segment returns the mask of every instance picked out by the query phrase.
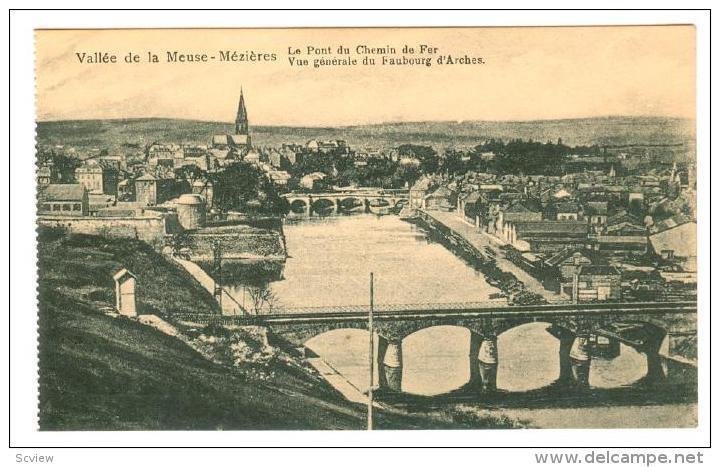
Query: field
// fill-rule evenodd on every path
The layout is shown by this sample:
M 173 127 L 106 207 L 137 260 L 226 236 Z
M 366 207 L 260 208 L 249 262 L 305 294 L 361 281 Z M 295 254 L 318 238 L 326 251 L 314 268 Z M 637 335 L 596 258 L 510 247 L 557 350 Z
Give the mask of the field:
M 311 139 L 345 139 L 351 147 L 372 150 L 388 149 L 405 143 L 426 144 L 437 148 L 452 147 L 472 147 L 489 138 L 508 140 L 516 138 L 555 142 L 559 137 L 567 145 L 609 145 L 688 144 L 695 139 L 694 121 L 682 119 L 659 117 L 606 117 L 596 118 L 529 121 L 521 122 L 470 121 L 466 122 L 409 122 L 340 127 L 306 127 L 250 126 L 255 147 L 279 146 L 285 143 L 304 143 Z M 131 119 L 119 120 L 46 121 L 37 123 L 37 140 L 39 144 L 75 146 L 80 149 L 108 148 L 110 152 L 120 151 L 123 144 L 136 144 L 141 146 L 153 142 L 197 143 L 206 144 L 212 135 L 232 131 L 233 123 L 169 119 Z

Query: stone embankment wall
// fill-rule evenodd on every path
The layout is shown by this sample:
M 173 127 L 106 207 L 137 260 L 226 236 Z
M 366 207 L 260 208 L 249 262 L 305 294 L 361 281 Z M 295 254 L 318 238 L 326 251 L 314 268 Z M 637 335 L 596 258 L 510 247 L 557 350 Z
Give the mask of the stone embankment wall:
M 120 217 L 86 217 L 40 216 L 38 220 L 38 225 L 65 229 L 67 232 L 102 236 L 110 238 L 132 238 L 142 240 L 152 245 L 160 244 L 172 228 L 172 221 L 168 222 L 166 216 Z
M 428 231 L 430 237 L 442 244 L 452 252 L 476 270 L 482 272 L 489 284 L 501 290 L 503 294 L 508 300 L 508 304 L 527 305 L 546 303 L 546 299 L 541 296 L 526 289 L 526 285 L 511 272 L 504 271 L 495 264 L 495 259 L 485 254 L 455 231 L 422 211 L 417 211 L 417 217 L 407 220 L 418 225 Z
M 241 230 L 236 232 L 221 233 L 209 232 L 197 232 L 190 235 L 192 244 L 191 249 L 190 259 L 194 261 L 213 261 L 215 245 L 219 245 L 224 260 L 284 260 L 286 256 L 284 239 L 281 232 L 270 230 L 262 230 L 254 229 L 250 231 Z

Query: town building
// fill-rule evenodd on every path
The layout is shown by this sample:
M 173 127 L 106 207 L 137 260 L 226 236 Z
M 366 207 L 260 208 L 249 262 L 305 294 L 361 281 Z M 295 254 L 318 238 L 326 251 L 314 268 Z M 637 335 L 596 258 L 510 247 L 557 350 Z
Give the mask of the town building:
M 83 184 L 50 184 L 42 188 L 39 195 L 38 215 L 43 216 L 87 216 L 89 212 L 89 203 L 87 190 Z
M 427 176 L 422 176 L 412 186 L 409 191 L 409 204 L 410 208 L 421 209 L 425 207 L 425 198 L 432 188 L 433 183 L 431 178 Z
M 590 225 L 597 228 L 601 228 L 606 225 L 608 219 L 609 205 L 608 201 L 588 201 L 584 208 L 584 215 L 587 219 Z
M 450 211 L 456 208 L 457 200 L 457 196 L 456 192 L 445 186 L 441 186 L 431 193 L 425 196 L 424 201 L 423 200 L 425 209 L 432 210 Z
M 207 208 L 211 208 L 213 206 L 214 194 L 213 183 L 209 180 L 195 180 L 192 185 L 192 193 L 201 195 L 205 200 Z
M 38 187 L 46 186 L 50 184 L 52 180 L 52 173 L 50 167 L 46 166 L 42 166 L 37 169 L 36 178 Z
M 483 212 L 484 205 L 482 201 L 482 194 L 478 191 L 471 191 L 473 192 L 464 193 L 458 196 L 458 214 L 470 222 L 474 223 L 477 227 L 481 227 L 481 223 L 485 221 L 485 212 Z
M 314 139 L 306 142 L 306 147 L 309 151 L 313 152 L 328 153 L 332 152 L 336 154 L 345 154 L 349 153 L 349 148 L 344 140 L 329 140 L 321 141 Z
M 158 186 L 158 179 L 149 173 L 146 173 L 135 180 L 135 193 L 136 201 L 142 205 L 149 206 L 155 206 L 158 202 L 158 198 L 157 194 Z
M 92 216 L 96 215 L 99 210 L 111 207 L 116 204 L 116 199 L 115 195 L 111 195 L 102 193 L 88 193 L 88 214 Z
M 518 194 L 521 196 L 512 201 L 505 207 L 500 206 L 496 211 L 495 216 L 494 228 L 495 233 L 506 233 L 506 224 L 525 222 L 538 222 L 542 220 L 543 216 L 541 203 L 537 199 Z M 505 192 L 499 195 L 498 199 L 500 200 L 505 196 L 511 193 Z
M 560 221 L 579 221 L 582 217 L 582 210 L 579 204 L 573 201 L 562 201 L 554 204 L 551 209 L 554 215 L 554 219 Z
M 118 170 L 111 166 L 105 167 L 97 161 L 92 160 L 87 162 L 75 170 L 75 178 L 78 183 L 83 185 L 91 193 L 97 193 L 115 195 L 117 194 Z
M 554 268 L 562 284 L 571 281 L 572 281 L 575 274 L 579 272 L 581 266 L 584 266 L 603 263 L 600 259 L 589 251 L 581 248 L 566 248 L 545 259 L 544 264 L 546 268 Z
M 505 241 L 520 251 L 530 251 L 542 253 L 556 252 L 565 248 L 583 248 L 587 245 L 589 228 L 587 223 L 580 221 L 558 221 L 545 220 L 532 222 L 506 222 L 499 236 Z
M 616 267 L 606 265 L 585 265 L 580 267 L 578 274 L 577 285 L 577 302 L 620 300 L 622 297 L 621 273 Z M 563 292 L 567 295 L 568 286 L 563 286 Z M 572 290 L 572 283 L 569 288 Z
M 158 177 L 158 172 L 154 175 L 149 172 L 147 172 L 134 180 L 135 190 L 135 201 L 141 206 L 154 206 L 159 205 L 175 198 L 184 193 L 188 193 L 192 191 L 192 187 L 188 181 L 184 179 L 175 179 L 173 174 L 162 174 Z
M 235 122 L 234 134 L 222 134 L 214 135 L 211 140 L 211 147 L 215 149 L 226 150 L 232 150 L 242 156 L 248 152 L 252 147 L 251 136 L 249 130 L 248 114 L 245 104 L 243 92 L 241 88 L 237 112 Z
M 326 178 L 326 174 L 319 172 L 313 172 L 302 177 L 299 182 L 299 186 L 308 190 L 316 190 L 322 185 L 322 181 Z

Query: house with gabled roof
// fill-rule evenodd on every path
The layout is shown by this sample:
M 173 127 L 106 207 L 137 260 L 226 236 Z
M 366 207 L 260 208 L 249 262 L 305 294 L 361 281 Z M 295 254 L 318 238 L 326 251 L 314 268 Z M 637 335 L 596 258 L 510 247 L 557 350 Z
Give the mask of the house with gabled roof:
M 45 216 L 87 216 L 89 212 L 89 202 L 88 193 L 85 187 L 81 184 L 48 184 L 40 190 L 38 198 L 38 215 Z
M 542 204 L 536 198 L 524 197 L 513 201 L 505 207 L 500 207 L 497 211 L 495 223 L 495 232 L 506 233 L 506 224 L 522 222 L 534 222 L 541 221 L 543 217 L 543 211 Z
M 541 221 L 506 223 L 503 232 L 504 239 L 520 251 L 530 251 L 544 253 L 556 252 L 568 247 L 577 248 L 584 248 L 588 242 L 589 225 L 585 222 L 579 221 L 563 221 L 543 220 Z
M 558 221 L 576 221 L 582 219 L 582 209 L 579 203 L 571 200 L 554 203 L 549 210 L 553 213 L 553 218 Z
M 574 274 L 578 272 L 581 266 L 606 264 L 605 260 L 586 248 L 566 248 L 561 250 L 544 260 L 544 266 L 548 268 L 554 268 L 557 272 L 560 279 L 564 282 L 572 279 Z
M 617 300 L 622 299 L 622 294 L 621 273 L 616 267 L 607 265 L 584 265 L 579 268 L 577 286 L 577 296 L 578 302 Z M 567 291 L 567 287 L 563 287 L 563 291 Z
M 429 210 L 435 210 L 450 211 L 456 208 L 457 200 L 457 196 L 456 192 L 449 188 L 444 186 L 441 186 L 431 193 L 425 196 L 424 203 L 425 208 Z

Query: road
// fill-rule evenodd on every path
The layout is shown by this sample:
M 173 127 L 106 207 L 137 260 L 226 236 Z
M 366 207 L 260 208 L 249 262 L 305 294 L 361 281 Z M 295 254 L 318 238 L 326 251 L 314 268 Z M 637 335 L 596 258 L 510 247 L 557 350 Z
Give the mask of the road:
M 443 224 L 458 234 L 480 251 L 484 251 L 485 247 L 491 248 L 496 254 L 496 265 L 502 270 L 511 273 L 519 280 L 523 282 L 528 290 L 543 296 L 548 303 L 557 303 L 566 301 L 558 294 L 545 289 L 541 282 L 513 263 L 505 258 L 504 252 L 497 247 L 501 242 L 488 234 L 480 231 L 475 227 L 467 223 L 463 220 L 454 212 L 430 211 L 423 211 L 428 215 L 437 221 Z

